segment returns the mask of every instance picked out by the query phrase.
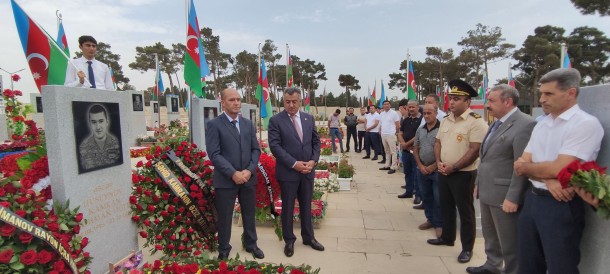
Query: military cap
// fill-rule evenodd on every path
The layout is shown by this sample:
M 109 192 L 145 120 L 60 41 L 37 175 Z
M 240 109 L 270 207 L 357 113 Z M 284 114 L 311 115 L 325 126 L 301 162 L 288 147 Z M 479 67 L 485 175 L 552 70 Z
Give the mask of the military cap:
M 465 82 L 459 79 L 455 79 L 450 81 L 449 80 L 449 84 L 450 90 L 448 94 L 448 95 L 461 96 L 477 97 L 478 93 L 472 86 Z

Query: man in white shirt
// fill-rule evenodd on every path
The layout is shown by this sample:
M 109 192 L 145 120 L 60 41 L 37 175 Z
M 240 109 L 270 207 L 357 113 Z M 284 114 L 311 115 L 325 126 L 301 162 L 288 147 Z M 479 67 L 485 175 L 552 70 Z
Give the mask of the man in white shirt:
M 96 60 L 95 57 L 97 50 L 97 41 L 91 36 L 85 36 L 87 35 L 79 37 L 79 47 L 82 52 L 82 56 L 69 62 L 66 73 L 65 85 L 71 87 L 79 87 L 100 89 L 107 90 L 115 90 L 108 65 Z
M 516 175 L 526 175 L 532 184 L 532 190 L 527 192 L 518 225 L 519 233 L 519 273 L 579 273 L 578 266 L 580 259 L 580 243 L 584 227 L 584 204 L 580 194 L 587 201 L 586 193 L 579 191 L 577 197 L 572 187 L 563 189 L 556 177 L 560 170 L 575 160 L 583 161 L 592 161 L 597 158 L 604 132 L 598 119 L 580 109 L 577 102 L 581 77 L 577 69 L 570 68 L 560 68 L 545 74 L 540 80 L 540 102 L 544 110 L 548 115 L 537 124 L 533 130 L 530 140 L 523 154 L 514 164 Z
M 357 119 L 357 126 L 356 126 L 358 138 L 358 144 L 356 148 L 356 152 L 359 153 L 361 152 L 364 146 L 364 141 L 366 132 L 365 128 L 366 120 L 366 108 L 361 106 L 360 110 L 360 114 Z
M 386 156 L 386 160 L 384 167 L 380 168 L 380 170 L 387 170 L 389 174 L 394 174 L 398 166 L 397 161 L 397 152 L 396 148 L 397 138 L 398 129 L 400 128 L 400 115 L 395 111 L 390 108 L 390 101 L 383 101 L 383 110 L 380 116 L 380 129 L 382 142 L 385 152 Z
M 379 122 L 380 118 L 378 113 L 376 111 L 376 106 L 372 104 L 369 108 L 369 113 L 366 117 L 366 127 L 365 125 L 366 134 L 365 138 L 369 141 L 367 143 L 365 140 L 365 146 L 366 156 L 363 157 L 363 159 L 370 159 L 374 161 L 377 160 L 379 155 L 382 155 L 379 147 L 381 143 L 380 139 L 379 130 Z M 373 150 L 374 154 L 373 158 L 370 157 L 371 149 Z

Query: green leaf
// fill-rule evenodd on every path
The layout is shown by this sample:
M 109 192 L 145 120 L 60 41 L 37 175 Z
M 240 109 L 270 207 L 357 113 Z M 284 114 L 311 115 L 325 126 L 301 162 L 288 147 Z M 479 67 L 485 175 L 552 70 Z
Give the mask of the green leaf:
M 65 231 L 69 231 L 69 229 L 66 224 L 62 223 L 61 225 L 60 223 L 60 228 Z
M 20 262 L 15 262 L 17 263 L 12 263 L 11 262 L 10 267 L 15 270 L 19 270 L 24 269 L 25 266 Z
M 607 193 L 605 189 L 606 188 L 600 187 L 599 190 L 597 197 L 597 198 L 601 200 L 602 199 L 607 195 Z

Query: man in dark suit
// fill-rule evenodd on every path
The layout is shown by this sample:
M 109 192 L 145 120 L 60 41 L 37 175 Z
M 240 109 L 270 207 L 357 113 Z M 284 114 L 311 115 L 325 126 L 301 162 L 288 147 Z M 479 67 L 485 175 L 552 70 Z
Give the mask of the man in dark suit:
M 221 103 L 224 113 L 208 122 L 206 132 L 206 148 L 208 155 L 214 166 L 213 184 L 216 191 L 215 204 L 218 214 L 219 259 L 227 259 L 231 249 L 230 241 L 233 210 L 236 196 L 239 198 L 243 223 L 244 234 L 242 243 L 247 252 L 260 259 L 264 258 L 264 253 L 256 246 L 257 238 L 255 226 L 256 180 L 256 170 L 260 155 L 260 151 L 253 124 L 250 120 L 238 115 L 241 107 L 240 96 L 236 90 L 231 88 L 221 91 Z
M 299 111 L 301 104 L 301 89 L 292 87 L 285 90 L 283 96 L 283 101 L 285 110 L 273 116 L 270 120 L 268 130 L 268 139 L 270 148 L 277 161 L 276 168 L 276 176 L 280 184 L 282 201 L 282 211 L 281 215 L 283 235 L 285 243 L 284 254 L 290 258 L 294 252 L 294 244 L 296 237 L 293 232 L 293 217 L 295 198 L 298 199 L 300 210 L 301 233 L 303 244 L 311 246 L 314 250 L 323 251 L 325 247 L 315 239 L 311 215 L 311 204 L 314 185 L 314 168 L 319 158 L 320 152 L 320 139 L 315 127 L 315 121 L 312 115 Z
M 484 274 L 516 274 L 518 267 L 517 253 L 519 209 L 523 203 L 528 181 L 525 176 L 517 176 L 514 172 L 512 164 L 521 156 L 530 137 L 532 130 L 536 123 L 532 117 L 521 112 L 517 107 L 519 99 L 519 92 L 515 88 L 505 84 L 494 86 L 489 93 L 486 107 L 489 113 L 497 119 L 488 130 L 480 149 L 480 162 L 475 183 L 475 197 L 479 196 L 480 202 L 482 231 L 484 237 L 487 260 L 483 266 L 466 268 L 467 273 Z

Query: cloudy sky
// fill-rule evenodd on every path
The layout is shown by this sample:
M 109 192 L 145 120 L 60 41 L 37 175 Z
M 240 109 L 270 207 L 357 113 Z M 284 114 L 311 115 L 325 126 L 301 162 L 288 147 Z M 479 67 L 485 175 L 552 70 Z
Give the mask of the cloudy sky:
M 221 50 L 234 55 L 243 50 L 255 53 L 259 43 L 272 39 L 285 57 L 285 43 L 290 45 L 291 53 L 303 59 L 308 58 L 325 64 L 328 80 L 320 85 L 319 95 L 325 85 L 329 91 L 339 94 L 342 90 L 337 81 L 339 74 L 353 74 L 363 88 L 358 95 L 364 96 L 377 80 L 389 81 L 388 73 L 397 72 L 401 61 L 405 59 L 408 50 L 414 60 L 424 60 L 426 45 L 453 49 L 457 54 L 461 49 L 456 43 L 478 24 L 500 27 L 507 42 L 521 46 L 527 36 L 533 34 L 535 27 L 549 24 L 565 28 L 568 35 L 577 26 L 592 26 L 604 31 L 610 30 L 610 18 L 593 15 L 581 15 L 568 0 L 497 1 L 493 0 L 427 0 L 329 0 L 291 1 L 269 0 L 265 1 L 237 0 L 222 1 L 194 0 L 201 27 L 211 27 L 220 38 Z M 130 83 L 138 89 L 144 89 L 153 85 L 154 72 L 141 73 L 128 68 L 128 64 L 135 60 L 135 47 L 150 45 L 159 42 L 170 48 L 172 43 L 185 43 L 186 24 L 185 1 L 164 0 L 17 0 L 24 10 L 53 36 L 57 33 L 56 10 L 61 11 L 72 55 L 78 48 L 77 37 L 86 34 L 93 35 L 97 40 L 110 44 L 113 52 L 119 54 L 125 75 L 131 79 Z M 15 71 L 27 67 L 16 29 L 9 0 L 0 0 L 0 67 L 8 71 Z M 507 77 L 508 59 L 490 65 L 490 82 Z M 29 68 L 20 73 L 23 79 L 15 87 L 25 92 L 37 92 Z M 6 86 L 10 85 L 9 75 L 1 71 Z M 398 91 L 386 91 L 391 96 L 404 96 Z M 29 96 L 24 96 L 24 101 L 29 101 Z M 168 86 L 168 78 L 163 80 Z

